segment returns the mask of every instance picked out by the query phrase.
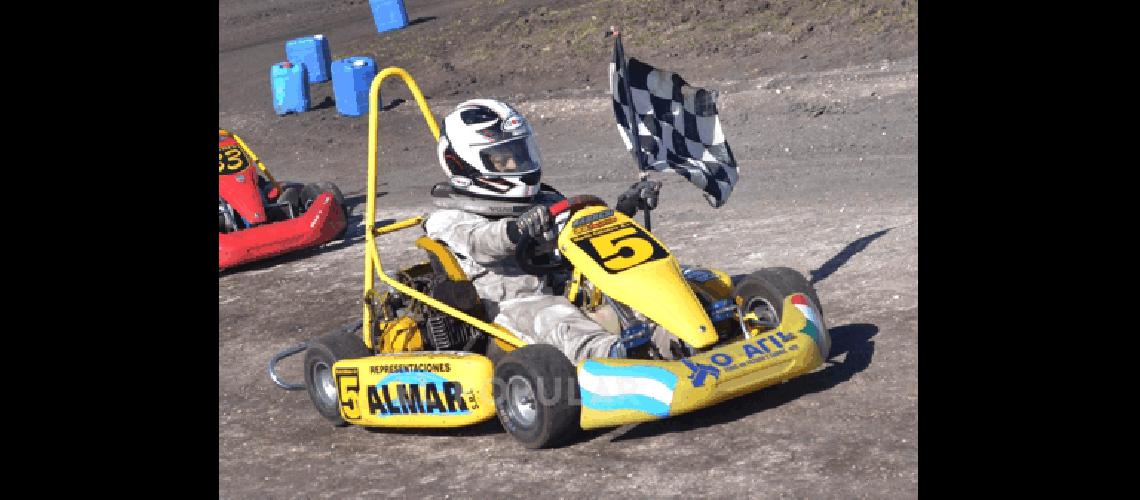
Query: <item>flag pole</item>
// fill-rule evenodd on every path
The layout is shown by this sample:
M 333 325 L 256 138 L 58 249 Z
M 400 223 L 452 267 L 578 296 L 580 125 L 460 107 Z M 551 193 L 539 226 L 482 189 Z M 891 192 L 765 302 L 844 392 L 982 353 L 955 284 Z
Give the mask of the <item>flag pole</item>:
M 638 115 L 632 95 L 627 59 L 624 55 L 624 50 L 621 40 L 620 26 L 612 25 L 609 34 L 614 37 L 614 48 L 615 58 L 620 61 L 623 84 L 621 89 L 624 93 L 630 109 L 629 125 L 631 134 L 630 138 L 634 155 L 638 165 L 639 181 L 647 180 L 649 176 L 647 161 L 645 154 L 640 146 L 638 124 Z M 647 208 L 643 210 L 646 230 L 651 230 L 651 210 Z

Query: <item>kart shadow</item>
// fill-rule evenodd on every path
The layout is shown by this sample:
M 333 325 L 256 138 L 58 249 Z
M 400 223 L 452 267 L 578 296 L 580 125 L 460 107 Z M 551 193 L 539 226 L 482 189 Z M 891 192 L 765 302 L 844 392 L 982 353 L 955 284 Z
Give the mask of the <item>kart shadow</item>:
M 473 437 L 506 433 L 497 416 L 481 423 L 469 426 L 449 428 L 405 428 L 383 427 L 363 427 L 364 430 L 371 433 L 390 434 L 413 436 L 460 437 Z
M 230 268 L 219 272 L 219 277 L 256 270 L 262 270 L 286 263 L 315 256 L 324 253 L 342 249 L 365 241 L 364 235 L 363 214 L 359 215 L 349 215 L 346 220 L 346 228 L 344 236 L 319 246 L 307 248 Z M 357 195 L 345 198 L 344 204 L 348 213 L 352 214 L 354 207 L 364 204 L 365 195 Z M 397 221 L 393 219 L 385 219 L 377 222 L 377 227 Z M 382 196 L 389 193 L 383 191 L 376 194 Z
M 349 215 L 347 219 L 347 228 L 343 240 L 349 245 L 363 241 L 365 232 L 363 211 L 365 210 L 366 196 L 363 194 L 345 198 L 344 204 Z M 397 221 L 394 219 L 384 219 L 376 222 L 377 227 L 383 226 Z M 351 215 L 357 205 L 362 207 L 359 215 Z M 377 191 L 377 197 L 381 197 L 387 195 L 388 191 Z
M 869 340 L 880 331 L 875 324 L 855 323 L 828 329 L 832 339 L 832 352 L 822 369 L 764 389 L 687 414 L 661 420 L 634 425 L 630 430 L 609 440 L 615 442 L 648 437 L 666 433 L 681 432 L 732 422 L 755 413 L 775 408 L 804 395 L 829 389 L 851 379 L 853 375 L 862 371 L 870 365 L 874 352 L 874 342 Z M 841 354 L 847 354 L 841 363 L 834 359 Z

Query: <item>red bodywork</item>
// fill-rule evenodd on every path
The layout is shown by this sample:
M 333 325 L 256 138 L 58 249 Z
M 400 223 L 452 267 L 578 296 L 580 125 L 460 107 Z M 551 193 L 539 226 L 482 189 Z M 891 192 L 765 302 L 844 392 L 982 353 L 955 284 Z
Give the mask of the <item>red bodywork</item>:
M 227 233 L 219 233 L 219 270 L 309 247 L 316 246 L 332 240 L 346 225 L 345 212 L 336 202 L 332 192 L 325 192 L 319 195 L 305 213 L 291 219 L 268 223 L 261 190 L 268 189 L 267 198 L 274 201 L 280 194 L 275 186 L 262 186 L 263 181 L 258 174 L 258 168 L 232 137 L 220 134 L 219 151 L 219 195 L 229 204 L 236 214 L 249 223 L 250 227 Z

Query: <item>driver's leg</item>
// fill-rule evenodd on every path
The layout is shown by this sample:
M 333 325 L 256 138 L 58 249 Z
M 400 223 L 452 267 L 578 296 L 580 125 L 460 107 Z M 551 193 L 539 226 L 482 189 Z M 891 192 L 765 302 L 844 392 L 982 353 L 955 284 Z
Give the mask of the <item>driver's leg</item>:
M 500 313 L 495 317 L 494 322 L 502 325 L 527 343 L 542 343 L 554 345 L 560 350 L 575 364 L 587 358 L 610 357 L 615 345 L 620 342 L 620 336 L 610 333 L 598 324 L 589 319 L 563 296 L 538 295 L 537 296 L 514 299 L 499 303 Z

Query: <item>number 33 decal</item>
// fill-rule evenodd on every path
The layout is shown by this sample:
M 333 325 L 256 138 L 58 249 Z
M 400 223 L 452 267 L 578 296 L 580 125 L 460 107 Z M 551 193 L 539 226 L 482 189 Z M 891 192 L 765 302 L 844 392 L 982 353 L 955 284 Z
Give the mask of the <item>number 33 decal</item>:
M 668 256 L 667 251 L 654 241 L 651 237 L 638 227 L 627 224 L 620 226 L 614 230 L 598 235 L 594 235 L 574 240 L 577 245 L 611 274 L 620 272 L 638 265 Z
M 244 169 L 248 165 L 245 158 L 240 149 L 236 148 L 229 148 L 225 149 L 219 149 L 219 174 L 223 175 L 235 173 Z

